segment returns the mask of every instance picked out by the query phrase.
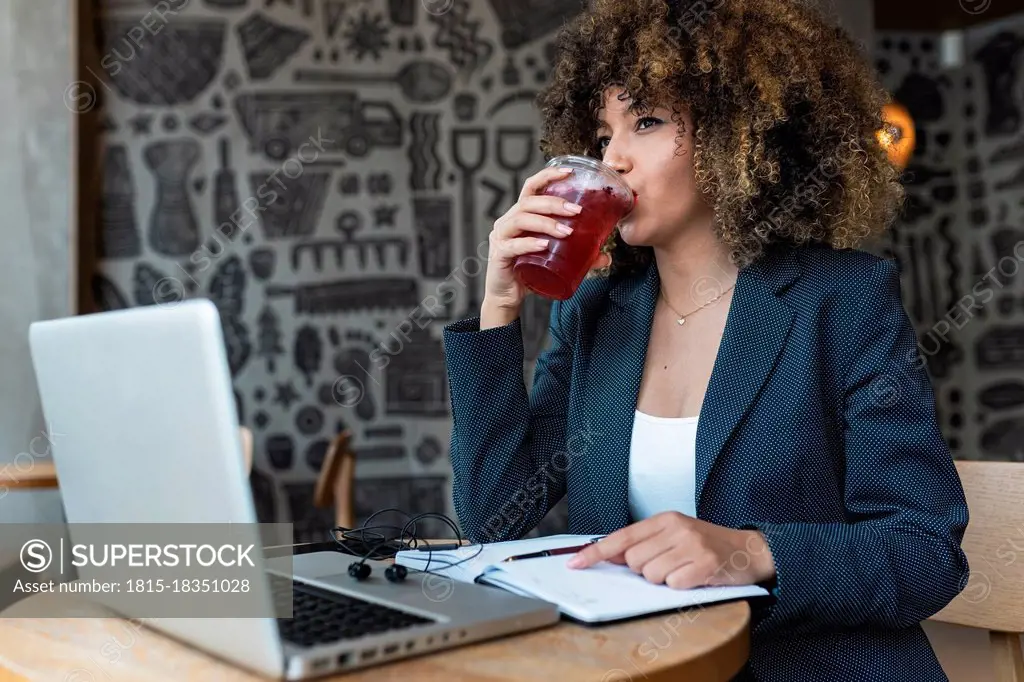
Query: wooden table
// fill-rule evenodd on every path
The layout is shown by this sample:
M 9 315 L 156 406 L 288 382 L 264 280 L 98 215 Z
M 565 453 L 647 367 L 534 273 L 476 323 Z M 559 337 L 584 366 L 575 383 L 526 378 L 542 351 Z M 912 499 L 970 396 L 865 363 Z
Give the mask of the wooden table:
M 342 680 L 354 682 L 472 680 L 503 682 L 522 680 L 592 681 L 596 682 L 727 681 L 741 669 L 748 656 L 750 608 L 745 600 L 664 613 L 652 617 L 596 626 L 585 626 L 564 620 L 551 627 L 472 644 L 336 676 L 318 678 L 323 682 Z M 182 681 L 255 682 L 266 679 L 235 667 L 146 628 L 142 628 L 72 594 L 40 594 L 24 599 L 0 614 L 0 682 L 51 680 L 62 682 L 178 682 Z M 31 600 L 60 599 L 61 607 L 83 609 L 97 617 L 51 618 L 18 618 L 19 607 Z
M 24 471 L 19 470 L 14 464 L 8 464 L 6 469 L 2 469 L 0 476 L 0 490 L 9 489 L 15 490 L 32 489 L 49 489 L 56 488 L 58 484 L 55 466 L 49 461 L 33 461 L 32 465 Z M 4 679 L 0 678 L 0 682 Z

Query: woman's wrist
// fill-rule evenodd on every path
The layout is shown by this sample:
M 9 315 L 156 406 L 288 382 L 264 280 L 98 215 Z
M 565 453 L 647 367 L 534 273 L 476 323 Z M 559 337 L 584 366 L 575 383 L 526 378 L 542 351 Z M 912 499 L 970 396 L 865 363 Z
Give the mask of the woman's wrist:
M 774 560 L 766 539 L 759 530 L 744 530 L 746 536 L 744 546 L 745 550 L 749 557 L 750 565 L 749 570 L 752 576 L 752 583 L 765 583 L 774 581 L 776 574 Z
M 521 305 L 513 305 L 503 304 L 490 300 L 485 299 L 481 305 L 480 316 L 480 329 L 483 330 L 508 325 L 520 316 Z

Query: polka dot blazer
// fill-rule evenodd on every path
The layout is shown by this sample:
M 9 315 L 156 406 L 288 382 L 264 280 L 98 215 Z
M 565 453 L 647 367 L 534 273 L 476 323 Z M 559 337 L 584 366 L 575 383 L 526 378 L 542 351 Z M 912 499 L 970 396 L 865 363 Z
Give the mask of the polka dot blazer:
M 815 246 L 777 248 L 739 273 L 718 354 L 700 413 L 696 450 L 697 517 L 726 527 L 759 529 L 767 538 L 778 574 L 771 598 L 754 602 L 750 661 L 740 678 L 769 682 L 823 680 L 946 680 L 919 622 L 944 607 L 966 584 L 969 569 L 960 545 L 968 519 L 966 501 L 952 458 L 937 425 L 933 390 L 901 299 L 899 274 L 893 263 L 862 251 Z M 569 533 L 608 533 L 631 523 L 628 505 L 628 457 L 632 423 L 659 284 L 656 264 L 637 276 L 586 280 L 572 299 L 552 306 L 549 344 L 537 362 L 531 389 L 524 384 L 521 322 L 480 331 L 478 317 L 457 321 L 443 329 L 453 416 L 451 446 L 454 506 L 465 533 L 478 542 L 511 539 L 527 534 L 563 496 L 567 497 Z

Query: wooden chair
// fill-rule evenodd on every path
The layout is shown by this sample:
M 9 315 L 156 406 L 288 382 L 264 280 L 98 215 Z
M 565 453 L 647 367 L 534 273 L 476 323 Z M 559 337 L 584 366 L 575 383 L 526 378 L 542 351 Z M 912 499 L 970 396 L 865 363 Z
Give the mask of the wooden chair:
M 240 426 L 240 434 L 242 443 L 243 459 L 245 466 L 246 473 L 251 473 L 254 455 L 254 439 L 251 431 L 248 427 Z
M 12 470 L 0 477 L 0 490 L 52 489 L 57 487 L 57 479 L 56 470 L 51 460 L 35 460 L 26 471 L 21 471 L 12 465 Z
M 351 433 L 347 429 L 335 436 L 327 451 L 315 486 L 313 503 L 315 508 L 327 508 L 333 506 L 335 511 L 334 525 L 352 529 L 355 525 L 354 485 L 355 454 L 351 446 Z
M 1020 637 L 1024 630 L 1024 464 L 1012 462 L 957 461 L 956 465 L 966 494 L 970 517 L 962 545 L 970 565 L 971 576 L 967 587 L 945 608 L 929 620 L 988 630 L 996 678 L 1000 682 L 1024 682 L 1024 657 L 1021 650 Z

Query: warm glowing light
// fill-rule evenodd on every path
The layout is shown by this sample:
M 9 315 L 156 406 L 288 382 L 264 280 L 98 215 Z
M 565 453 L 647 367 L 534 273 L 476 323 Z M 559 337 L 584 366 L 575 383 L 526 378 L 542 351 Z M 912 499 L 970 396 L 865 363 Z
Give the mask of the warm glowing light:
M 914 122 L 908 110 L 898 103 L 893 102 L 883 106 L 882 117 L 884 125 L 877 133 L 877 138 L 882 147 L 887 151 L 891 162 L 901 170 L 905 168 L 914 150 L 916 140 Z

